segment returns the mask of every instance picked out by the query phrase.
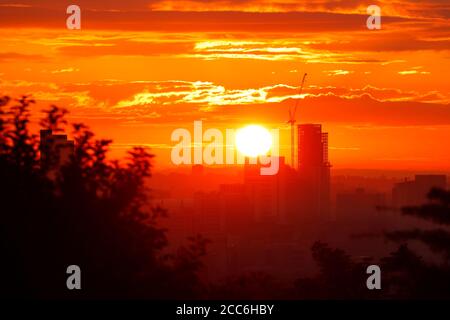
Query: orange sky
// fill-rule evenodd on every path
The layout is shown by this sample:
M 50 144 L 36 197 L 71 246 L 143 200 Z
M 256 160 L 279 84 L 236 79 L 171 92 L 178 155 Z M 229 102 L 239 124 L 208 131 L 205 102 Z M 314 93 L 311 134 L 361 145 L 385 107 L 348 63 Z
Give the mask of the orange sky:
M 299 107 L 297 122 L 321 122 L 330 135 L 330 160 L 335 168 L 361 168 L 431 170 L 450 170 L 450 82 L 447 78 L 450 73 L 450 6 L 448 1 L 370 1 L 382 8 L 382 30 L 366 29 L 366 1 L 315 0 L 303 1 L 281 0 L 237 0 L 181 1 L 153 0 L 103 1 L 96 0 L 60 1 L 0 0 L 0 95 L 34 94 L 38 111 L 51 103 L 70 109 L 72 121 L 84 121 L 101 136 L 114 139 L 113 154 L 119 155 L 131 145 L 144 144 L 152 147 L 160 168 L 169 165 L 170 133 L 177 127 L 191 128 L 194 120 L 203 119 L 205 127 L 236 128 L 248 123 L 258 123 L 281 130 L 281 153 L 287 155 L 289 151 L 288 109 L 294 102 L 303 73 L 307 71 L 308 77 Z M 67 30 L 65 9 L 70 4 L 78 4 L 82 11 L 82 30 Z

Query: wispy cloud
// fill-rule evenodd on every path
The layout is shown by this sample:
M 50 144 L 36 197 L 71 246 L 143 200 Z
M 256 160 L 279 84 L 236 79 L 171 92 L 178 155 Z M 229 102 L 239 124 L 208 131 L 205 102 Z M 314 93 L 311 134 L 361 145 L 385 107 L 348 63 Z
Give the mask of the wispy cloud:
M 420 74 L 424 75 L 429 74 L 431 73 L 426 71 L 421 71 L 413 69 L 414 70 L 407 70 L 399 71 L 398 74 L 403 75 L 413 75 Z
M 51 71 L 52 74 L 69 73 L 76 72 L 80 70 L 78 68 L 74 68 L 70 67 L 68 68 L 66 68 L 54 70 Z
M 332 70 L 324 71 L 322 72 L 327 73 L 328 76 L 332 76 L 347 75 L 353 73 L 353 71 L 345 70 L 337 69 L 339 70 Z

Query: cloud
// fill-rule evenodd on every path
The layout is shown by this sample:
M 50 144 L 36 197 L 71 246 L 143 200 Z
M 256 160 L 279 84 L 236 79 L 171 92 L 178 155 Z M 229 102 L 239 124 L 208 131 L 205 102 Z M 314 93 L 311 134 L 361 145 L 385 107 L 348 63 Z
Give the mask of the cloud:
M 30 4 L 11 3 L 0 3 L 0 7 L 8 7 L 19 8 L 23 8 L 32 7 L 32 5 Z
M 76 72 L 80 70 L 78 68 L 74 68 L 70 67 L 69 68 L 65 68 L 56 70 L 52 70 L 51 72 L 52 74 L 69 73 Z
M 104 41 L 94 46 L 85 44 L 63 46 L 58 49 L 61 54 L 72 56 L 90 57 L 95 56 L 109 56 L 113 55 L 130 56 L 136 55 L 143 56 L 173 55 L 182 54 L 192 51 L 193 43 L 187 42 L 155 41 L 153 42 L 143 42 L 128 40 L 115 40 L 110 41 Z
M 147 89 L 142 92 L 136 93 L 131 99 L 119 101 L 113 108 L 127 108 L 131 106 L 160 105 L 183 104 L 194 104 L 204 107 L 212 106 L 235 105 L 255 103 L 264 103 L 271 100 L 267 98 L 267 88 L 253 89 L 227 89 L 220 85 L 216 85 L 210 82 L 195 81 L 197 82 L 176 82 L 174 89 L 166 87 L 166 90 L 157 92 L 151 92 Z M 170 84 L 170 82 L 166 82 L 165 85 Z
M 37 54 L 28 54 L 13 52 L 0 52 L 0 62 L 7 62 L 23 60 L 30 61 L 43 62 L 47 60 L 45 56 Z
M 349 14 L 326 12 L 307 12 L 303 11 L 273 12 L 211 11 L 196 12 L 135 10 L 108 10 L 106 5 L 103 9 L 88 9 L 91 7 L 80 5 L 82 12 L 82 29 L 89 30 L 113 30 L 175 32 L 256 32 L 260 33 L 265 32 L 283 33 L 288 32 L 318 32 L 333 31 L 337 32 L 350 31 L 366 31 L 365 21 L 367 17 L 366 13 L 356 14 Z M 14 27 L 65 28 L 66 6 L 59 4 L 47 7 L 43 6 L 19 8 L 8 7 L 0 9 L 0 27 Z M 409 20 L 400 17 L 385 17 L 382 22 L 386 25 Z
M 426 71 L 412 70 L 406 70 L 402 71 L 399 71 L 398 74 L 403 75 L 407 75 L 424 74 L 429 74 L 431 73 Z
M 353 71 L 343 70 L 339 69 L 337 70 L 332 70 L 324 71 L 322 72 L 327 73 L 328 76 L 332 76 L 347 75 L 353 73 Z
M 119 119 L 123 121 L 138 121 L 157 123 L 174 123 L 181 120 L 186 121 L 203 118 L 213 119 L 217 121 L 272 121 L 284 123 L 289 107 L 295 104 L 295 99 L 300 99 L 299 112 L 303 121 L 308 121 L 387 125 L 450 125 L 450 97 L 436 91 L 425 92 L 407 91 L 391 88 L 380 88 L 369 85 L 359 88 L 328 86 L 306 86 L 301 96 L 298 87 L 284 84 L 275 84 L 266 86 L 249 88 L 229 88 L 223 85 L 208 81 L 134 81 L 106 80 L 83 83 L 54 83 L 7 80 L 0 80 L 3 92 L 14 95 L 32 93 L 42 106 L 51 103 L 71 108 L 71 117 L 79 117 L 88 119 L 109 118 Z
M 359 124 L 402 126 L 445 125 L 450 125 L 450 105 L 426 103 L 413 101 L 377 101 L 367 94 L 359 97 L 347 98 L 329 94 L 330 95 L 310 96 L 306 96 L 299 105 L 299 116 L 303 122 Z M 287 119 L 287 109 L 295 102 L 289 99 L 278 103 L 273 103 L 262 105 L 249 105 L 239 108 L 230 106 L 226 108 L 220 108 L 220 112 L 222 116 L 227 116 L 231 119 L 241 119 L 241 121 L 251 121 L 253 117 L 257 121 L 265 121 L 271 123 L 281 123 Z
M 105 112 L 117 113 L 123 115 L 127 114 L 134 118 L 136 114 L 151 118 L 158 114 L 158 121 L 173 121 L 181 116 L 185 118 L 194 118 L 210 117 L 227 121 L 233 119 L 257 117 L 264 117 L 268 120 L 279 119 L 280 121 L 286 116 L 288 108 L 294 103 L 294 99 L 301 99 L 300 106 L 302 118 L 318 121 L 359 123 L 394 124 L 401 125 L 450 124 L 450 98 L 436 92 L 421 93 L 413 91 L 402 91 L 397 89 L 368 86 L 361 88 L 329 87 L 310 86 L 306 87 L 302 96 L 298 95 L 299 88 L 283 84 L 279 84 L 257 88 L 229 89 L 223 86 L 210 82 L 194 81 L 144 81 L 130 84 L 135 92 L 126 97 L 116 97 L 116 102 L 109 101 L 104 108 Z M 109 92 L 120 92 L 120 87 L 127 85 L 126 83 L 110 83 Z M 90 97 L 99 102 L 99 97 L 95 97 L 95 90 L 90 90 Z
M 357 52 L 378 52 L 382 51 L 386 52 L 399 51 L 428 50 L 449 50 L 450 46 L 450 40 L 437 38 L 421 39 L 416 36 L 407 35 L 406 32 L 384 33 L 382 37 L 371 37 L 361 36 L 354 38 L 349 37 L 344 40 L 336 40 L 325 42 L 314 43 L 309 46 L 310 48 L 318 50 L 323 50 Z M 448 24 L 447 26 L 442 28 L 448 28 Z
M 166 35 L 162 35 L 158 38 L 153 35 L 149 35 L 145 38 L 142 34 L 129 33 L 128 37 L 118 38 L 113 35 L 104 35 L 100 39 L 82 38 L 75 40 L 66 39 L 61 41 L 55 40 L 56 44 L 51 44 L 60 53 L 64 55 L 80 57 L 113 56 L 158 56 L 201 59 L 206 60 L 233 59 L 242 59 L 276 61 L 290 61 L 299 60 L 311 63 L 344 63 L 348 64 L 379 63 L 385 61 L 378 59 L 357 58 L 351 53 L 335 53 L 328 51 L 311 49 L 298 40 L 283 39 L 249 40 L 230 39 L 224 40 L 199 40 L 187 37 L 183 40 L 179 38 L 168 39 Z M 41 40 L 43 44 L 49 41 Z
M 368 5 L 367 2 L 359 0 L 330 0 L 326 1 L 322 0 L 285 0 L 281 1 L 267 0 L 215 0 L 211 1 L 193 0 L 154 0 L 150 5 L 153 10 L 180 11 L 228 11 L 232 10 L 256 12 L 254 11 L 285 12 L 295 11 L 322 12 L 359 13 L 364 12 Z M 450 7 L 446 1 L 438 0 L 430 0 L 426 2 L 420 2 L 412 0 L 399 0 L 394 2 L 386 0 L 377 0 L 370 3 L 379 5 L 382 9 L 382 13 L 386 15 L 409 16 L 420 17 L 426 15 L 430 15 L 434 17 L 449 17 Z M 424 10 L 428 11 L 425 14 Z

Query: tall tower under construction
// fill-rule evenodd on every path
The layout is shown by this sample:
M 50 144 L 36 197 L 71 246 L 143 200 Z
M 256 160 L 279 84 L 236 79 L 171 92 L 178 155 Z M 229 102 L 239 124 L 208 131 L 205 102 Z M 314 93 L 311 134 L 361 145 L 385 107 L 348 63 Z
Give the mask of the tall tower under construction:
M 315 220 L 320 220 L 324 221 L 330 219 L 330 164 L 328 158 L 328 133 L 322 132 L 321 124 L 300 124 L 298 127 L 298 169 L 303 185 L 301 199 L 301 206 L 305 216 Z

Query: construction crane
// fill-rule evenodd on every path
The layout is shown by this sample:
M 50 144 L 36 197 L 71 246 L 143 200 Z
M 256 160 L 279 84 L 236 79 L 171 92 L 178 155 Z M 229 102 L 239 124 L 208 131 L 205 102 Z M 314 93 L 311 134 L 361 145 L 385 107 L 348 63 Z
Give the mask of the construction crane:
M 292 105 L 289 109 L 289 119 L 287 123 L 290 124 L 291 128 L 291 163 L 293 168 L 295 168 L 295 145 L 294 141 L 295 137 L 295 124 L 296 120 L 295 118 L 298 105 L 300 98 L 296 99 L 295 105 L 293 108 Z M 299 91 L 298 95 L 300 96 L 302 93 L 307 73 L 304 73 Z

